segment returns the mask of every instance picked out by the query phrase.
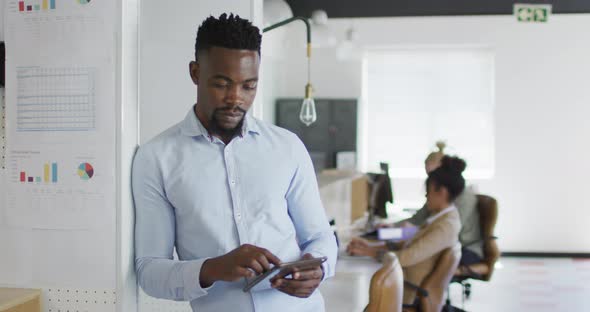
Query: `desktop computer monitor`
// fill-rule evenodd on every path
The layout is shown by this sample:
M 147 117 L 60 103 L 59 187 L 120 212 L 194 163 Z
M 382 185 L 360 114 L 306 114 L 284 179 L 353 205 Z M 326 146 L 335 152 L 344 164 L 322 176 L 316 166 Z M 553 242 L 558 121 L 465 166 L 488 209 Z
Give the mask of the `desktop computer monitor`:
M 374 220 L 376 216 L 383 218 L 387 218 L 386 203 L 393 203 L 394 197 L 393 199 L 392 183 L 388 173 L 389 167 L 387 163 L 380 163 L 381 173 L 367 173 L 369 188 L 369 201 L 368 206 L 369 218 L 367 224 L 367 230 L 372 229 L 374 225 Z

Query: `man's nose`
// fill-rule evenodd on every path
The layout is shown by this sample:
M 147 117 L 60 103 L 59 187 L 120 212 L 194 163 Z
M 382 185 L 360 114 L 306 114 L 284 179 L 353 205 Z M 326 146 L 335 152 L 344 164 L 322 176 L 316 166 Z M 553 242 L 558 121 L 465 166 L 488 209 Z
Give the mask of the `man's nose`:
M 225 102 L 232 107 L 239 106 L 243 104 L 243 94 L 240 86 L 238 85 L 233 85 L 233 86 L 229 88 L 227 93 L 226 96 Z

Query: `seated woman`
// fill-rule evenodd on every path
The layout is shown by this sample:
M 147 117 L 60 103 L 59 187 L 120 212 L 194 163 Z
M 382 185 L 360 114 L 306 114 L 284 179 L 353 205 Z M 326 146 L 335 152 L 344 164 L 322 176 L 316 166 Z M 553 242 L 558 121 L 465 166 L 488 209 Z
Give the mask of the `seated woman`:
M 391 250 L 396 254 L 403 269 L 404 280 L 419 285 L 432 270 L 441 252 L 445 249 L 454 246 L 458 241 L 458 235 L 461 227 L 460 218 L 454 203 L 455 200 L 465 187 L 465 182 L 462 173 L 467 165 L 462 159 L 455 157 L 444 156 L 441 160 L 441 166 L 429 173 L 426 183 L 427 190 L 426 195 L 426 206 L 429 212 L 429 216 L 414 237 L 405 242 L 374 244 L 361 238 L 354 238 L 346 249 L 350 255 L 370 256 L 380 260 L 387 251 Z M 415 290 L 408 288 L 404 288 L 404 304 L 412 304 L 416 296 Z
M 470 187 L 466 186 L 463 192 L 456 198 L 454 203 L 460 216 L 462 226 L 459 235 L 459 241 L 462 246 L 462 254 L 460 264 L 460 268 L 476 263 L 481 262 L 483 258 L 483 241 L 481 235 L 481 231 L 477 206 L 477 198 L 474 190 Z M 405 227 L 422 226 L 429 216 L 429 211 L 425 204 L 421 209 L 416 212 L 412 217 L 393 224 L 393 226 L 400 227 Z M 444 156 L 445 142 L 436 142 L 438 150 L 429 154 L 425 161 L 425 169 L 428 174 L 440 166 L 441 160 Z

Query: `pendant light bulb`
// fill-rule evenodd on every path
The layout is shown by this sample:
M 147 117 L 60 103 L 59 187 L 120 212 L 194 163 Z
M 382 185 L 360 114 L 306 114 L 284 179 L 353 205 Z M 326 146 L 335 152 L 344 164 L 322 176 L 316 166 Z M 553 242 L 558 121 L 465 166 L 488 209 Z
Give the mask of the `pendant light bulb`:
M 300 112 L 300 121 L 307 126 L 309 126 L 317 120 L 317 115 L 315 107 L 315 102 L 311 95 L 312 91 L 312 86 L 308 83 L 306 87 L 305 97 L 302 104 Z

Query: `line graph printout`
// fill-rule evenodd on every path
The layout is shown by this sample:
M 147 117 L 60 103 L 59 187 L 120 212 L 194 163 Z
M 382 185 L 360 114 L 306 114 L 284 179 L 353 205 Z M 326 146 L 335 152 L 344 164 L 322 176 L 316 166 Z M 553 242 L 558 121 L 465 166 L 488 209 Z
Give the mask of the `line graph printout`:
M 40 67 L 18 67 L 17 72 L 17 113 L 16 128 L 17 132 L 36 131 L 89 131 L 96 130 L 95 82 L 95 72 L 94 68 Z

